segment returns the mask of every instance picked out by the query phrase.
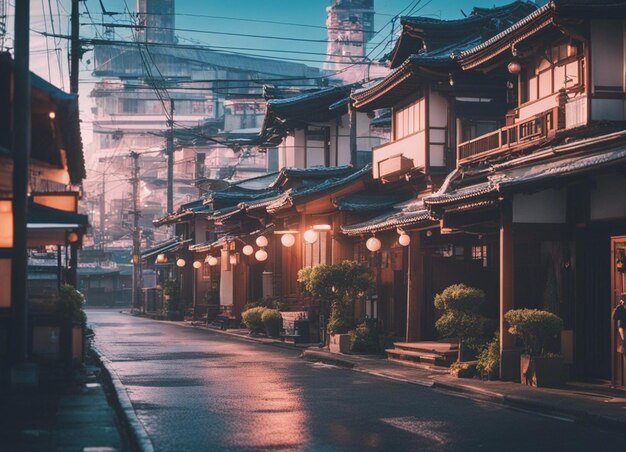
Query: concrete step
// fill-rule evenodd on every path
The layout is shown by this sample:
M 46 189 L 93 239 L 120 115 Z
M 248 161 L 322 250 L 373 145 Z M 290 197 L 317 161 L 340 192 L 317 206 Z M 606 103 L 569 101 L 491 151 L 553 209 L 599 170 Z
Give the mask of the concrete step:
M 449 367 L 456 357 L 456 353 L 447 353 L 445 354 L 431 353 L 419 351 L 406 350 L 395 348 L 385 350 L 388 357 L 395 360 L 430 364 L 440 366 Z
M 430 353 L 441 353 L 439 354 L 447 353 L 458 352 L 458 342 L 454 341 L 427 341 L 423 342 L 394 342 L 394 348 L 410 351 L 414 351 Z

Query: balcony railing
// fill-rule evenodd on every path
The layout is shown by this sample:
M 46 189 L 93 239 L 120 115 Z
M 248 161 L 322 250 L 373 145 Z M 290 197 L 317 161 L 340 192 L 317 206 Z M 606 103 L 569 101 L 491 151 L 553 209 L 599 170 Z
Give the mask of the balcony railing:
M 554 108 L 548 111 L 538 114 L 517 124 L 511 125 L 459 144 L 458 149 L 458 161 L 461 163 L 484 157 L 490 155 L 497 154 L 515 147 L 526 145 L 547 137 L 553 134 L 559 129 L 564 128 L 564 121 L 560 116 L 558 108 Z

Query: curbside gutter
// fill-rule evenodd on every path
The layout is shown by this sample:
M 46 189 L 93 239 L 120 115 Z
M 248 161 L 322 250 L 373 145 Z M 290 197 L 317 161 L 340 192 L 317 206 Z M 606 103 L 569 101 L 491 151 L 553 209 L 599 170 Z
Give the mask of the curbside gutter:
M 107 358 L 100 352 L 98 348 L 92 345 L 92 349 L 96 359 L 110 385 L 113 390 L 114 398 L 114 407 L 120 416 L 123 422 L 123 426 L 127 432 L 130 440 L 132 449 L 141 452 L 154 452 L 154 448 L 151 440 L 137 416 L 131 402 L 126 390 Z

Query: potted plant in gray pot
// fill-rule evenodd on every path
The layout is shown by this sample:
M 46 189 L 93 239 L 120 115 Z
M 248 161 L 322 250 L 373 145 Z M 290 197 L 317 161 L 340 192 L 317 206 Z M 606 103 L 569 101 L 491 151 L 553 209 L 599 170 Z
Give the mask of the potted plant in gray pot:
M 518 309 L 508 311 L 504 317 L 509 326 L 509 333 L 519 339 L 524 348 L 524 354 L 520 356 L 521 383 L 528 385 L 540 387 L 554 387 L 562 385 L 564 381 L 563 358 L 559 353 L 560 337 L 563 326 L 563 322 L 561 318 L 547 311 L 532 309 Z

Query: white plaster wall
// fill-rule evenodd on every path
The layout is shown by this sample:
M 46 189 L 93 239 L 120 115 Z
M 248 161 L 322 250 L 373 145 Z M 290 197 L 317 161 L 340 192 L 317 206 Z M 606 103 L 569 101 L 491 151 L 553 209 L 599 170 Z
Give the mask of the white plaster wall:
M 229 258 L 229 252 L 226 250 L 222 250 L 221 253 L 220 280 L 220 306 L 231 306 L 234 304 L 233 281 L 233 274 L 232 267 L 227 263 Z
M 626 177 L 618 174 L 609 174 L 596 177 L 594 187 L 591 191 L 590 200 L 590 220 L 603 220 L 621 218 L 626 217 Z
M 566 191 L 563 189 L 548 189 L 532 194 L 518 194 L 513 197 L 513 223 L 566 223 Z

